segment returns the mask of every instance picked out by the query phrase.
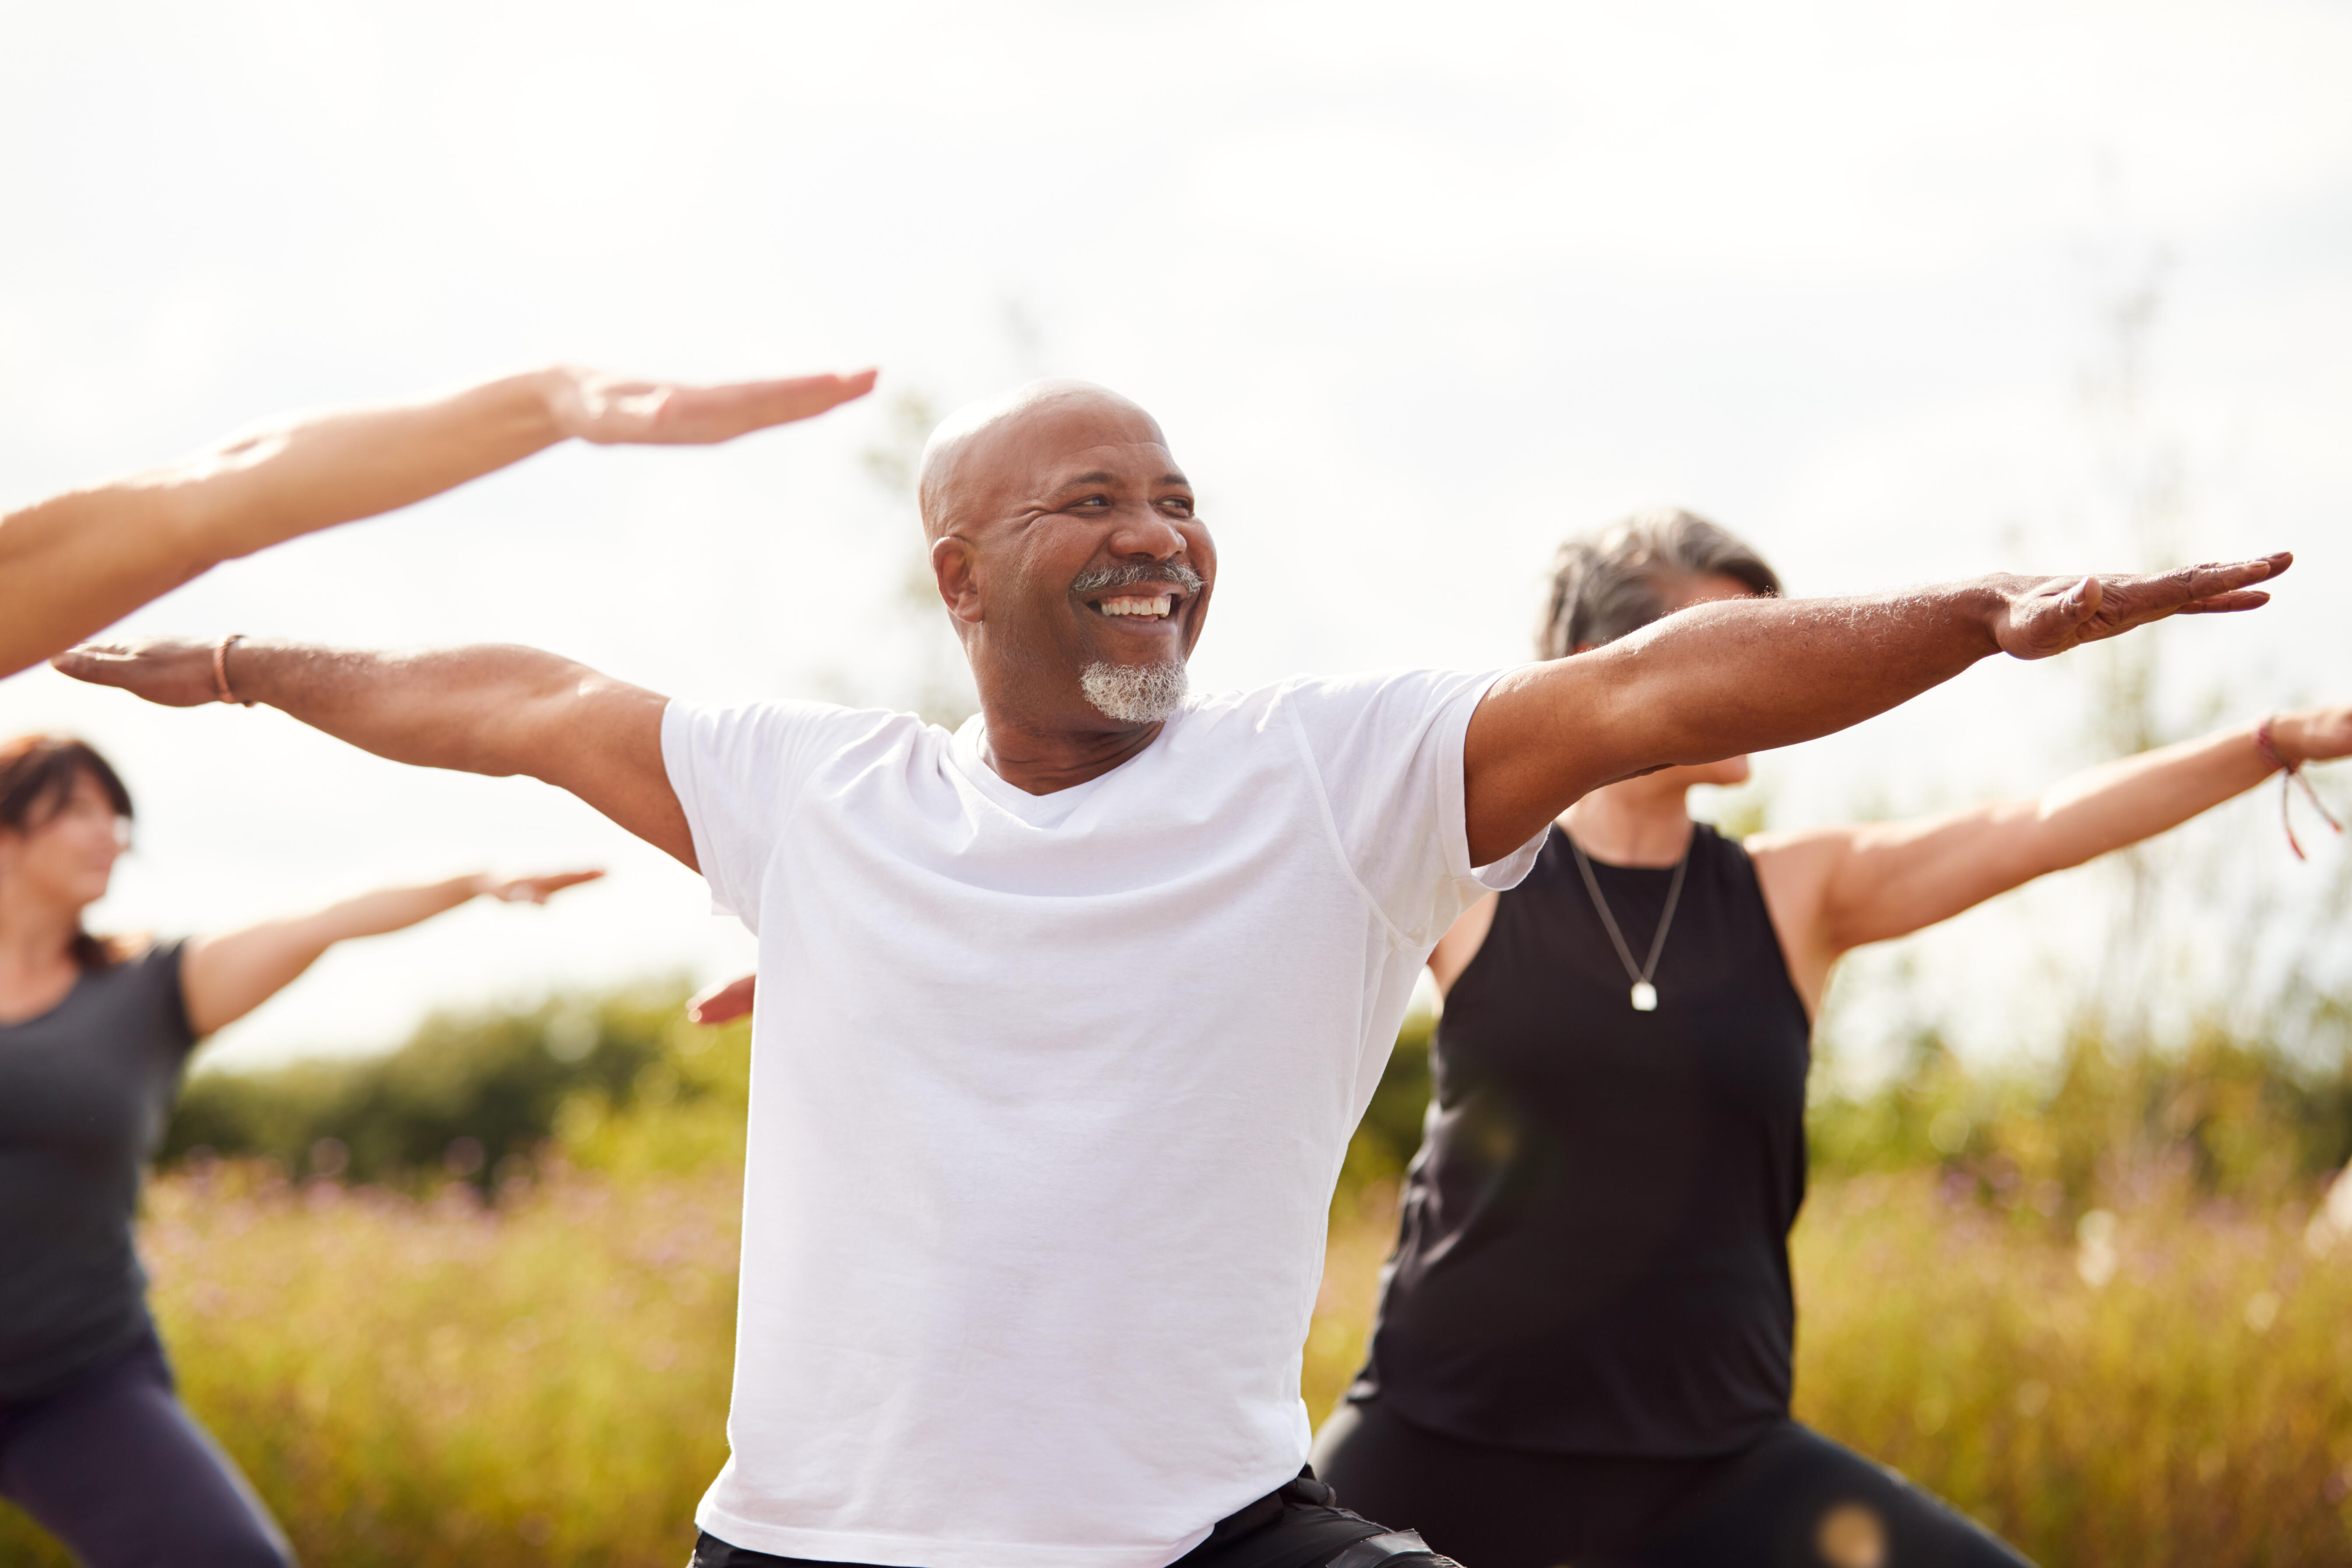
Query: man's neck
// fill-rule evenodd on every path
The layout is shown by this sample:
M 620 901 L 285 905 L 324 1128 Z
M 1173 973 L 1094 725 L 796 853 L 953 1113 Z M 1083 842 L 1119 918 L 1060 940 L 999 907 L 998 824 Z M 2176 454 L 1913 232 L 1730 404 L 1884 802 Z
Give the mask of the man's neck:
M 1032 795 L 1046 795 L 1082 784 L 1112 770 L 1147 748 L 1160 732 L 1164 722 L 1105 728 L 1076 728 L 1025 721 L 1021 715 L 1003 712 L 983 701 L 983 729 L 980 749 L 982 760 L 1005 781 Z
M 1672 866 L 1683 857 L 1692 831 L 1685 789 L 1636 778 L 1601 788 L 1583 796 L 1559 820 L 1587 854 L 1612 864 L 1642 867 Z

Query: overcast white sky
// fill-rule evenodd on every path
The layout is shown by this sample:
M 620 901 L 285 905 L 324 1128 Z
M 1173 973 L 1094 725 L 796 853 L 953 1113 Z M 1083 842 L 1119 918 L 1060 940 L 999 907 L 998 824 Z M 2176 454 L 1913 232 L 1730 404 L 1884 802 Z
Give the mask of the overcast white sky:
M 942 633 L 903 607 L 914 522 L 861 461 L 892 436 L 891 393 L 950 404 L 1042 370 L 1108 382 L 1160 413 L 1218 532 L 1224 570 L 1201 685 L 1404 663 L 1491 665 L 1522 658 L 1551 545 L 1638 505 L 1688 504 L 1755 539 L 1800 592 L 1834 592 L 1981 570 L 2129 564 L 2129 474 L 2177 470 L 2166 554 L 2298 550 L 2303 564 L 2262 617 L 2161 628 L 2168 710 L 2180 719 L 2352 689 L 2341 595 L 2352 565 L 2352 6 L 2338 3 L 1580 5 L 473 4 L 226 0 L 208 5 L 7 3 L 0 89 L 0 498 L 10 504 L 175 454 L 278 408 L 380 398 L 554 358 L 711 378 L 882 364 L 885 393 L 824 421 L 712 452 L 559 452 L 440 502 L 228 567 L 133 617 L 133 631 L 250 631 L 364 643 L 536 642 L 674 693 L 907 699 Z M 398 770 L 261 712 L 151 710 L 39 671 L 0 683 L 0 730 L 75 729 L 115 757 L 142 802 L 141 846 L 100 916 L 113 926 L 212 930 L 373 884 L 476 865 L 610 864 L 614 875 L 550 912 L 486 907 L 341 952 L 214 1048 L 227 1064 L 394 1042 L 426 1008 L 681 968 L 715 977 L 750 953 L 688 874 L 541 786 Z M 1762 763 L 1775 821 L 1933 807 L 2043 782 L 2095 757 L 2082 670 L 1991 666 L 1860 733 Z M 1973 1050 L 2033 1042 L 2035 988 L 2065 975 L 2117 907 L 2095 875 L 1997 905 L 1849 980 L 1886 1012 L 1946 1011 Z M 2223 816 L 2241 894 L 2301 898 L 2343 874 L 2339 850 L 2292 866 L 2263 797 Z M 2132 410 L 2094 394 L 2114 361 L 2113 309 L 2152 279 L 2160 296 Z M 2186 965 L 2179 995 L 2227 994 L 2230 968 Z

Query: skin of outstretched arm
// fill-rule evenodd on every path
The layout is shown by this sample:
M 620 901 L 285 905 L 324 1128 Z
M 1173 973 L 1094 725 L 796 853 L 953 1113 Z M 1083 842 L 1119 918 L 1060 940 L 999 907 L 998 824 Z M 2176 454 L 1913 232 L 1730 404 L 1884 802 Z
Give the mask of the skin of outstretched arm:
M 2043 578 L 1997 577 L 1886 595 L 1803 601 L 1745 599 L 1700 603 L 1600 648 L 1512 672 L 1496 682 L 1472 717 L 1465 741 L 1465 819 L 1472 863 L 1486 864 L 1512 852 L 1591 789 L 1654 769 L 1785 746 L 1843 729 L 1910 699 L 1995 652 L 2037 659 L 2176 613 L 2254 609 L 2268 597 L 2249 588 L 2286 570 L 2290 556 L 2137 577 Z
M 503 880 L 484 872 L 425 884 L 382 889 L 304 915 L 263 922 L 241 930 L 190 942 L 182 958 L 181 984 L 192 1031 L 205 1036 L 246 1015 L 297 978 L 330 947 L 341 941 L 405 929 L 488 894 L 509 901 L 542 902 L 554 892 L 603 875 L 593 871 Z
M 270 639 L 239 639 L 222 661 L 233 693 L 241 699 L 264 704 L 374 755 L 412 765 L 499 776 L 530 776 L 574 794 L 628 831 L 696 869 L 690 831 L 664 764 L 659 736 L 667 699 L 552 653 L 517 645 L 478 645 L 408 653 L 349 650 Z M 65 674 L 169 706 L 196 706 L 215 702 L 214 643 L 167 637 L 128 643 L 84 643 L 52 661 Z
M 0 675 L 16 672 L 219 563 L 310 531 L 402 507 L 530 455 L 562 437 L 547 393 L 547 371 L 496 380 L 447 396 L 404 405 L 292 418 L 229 440 L 188 460 L 139 476 L 68 493 L 0 517 Z
M 502 377 L 448 393 L 389 406 L 282 417 L 169 466 L 50 498 L 0 517 L 0 677 L 17 672 L 222 562 L 314 530 L 394 510 L 514 463 L 571 436 L 596 443 L 713 444 L 772 424 L 812 416 L 871 389 L 873 371 L 699 387 L 621 379 L 568 366 Z
M 2163 833 L 2273 777 L 2276 768 L 2255 743 L 2255 725 L 2249 724 L 2086 769 L 2031 796 L 1905 821 L 1846 825 L 1754 838 L 1748 846 L 1801 990 L 1817 998 L 1836 958 L 1855 947 L 1922 930 L 2017 886 Z M 2283 713 L 2273 723 L 2273 744 L 2290 763 L 2352 754 L 2352 707 Z

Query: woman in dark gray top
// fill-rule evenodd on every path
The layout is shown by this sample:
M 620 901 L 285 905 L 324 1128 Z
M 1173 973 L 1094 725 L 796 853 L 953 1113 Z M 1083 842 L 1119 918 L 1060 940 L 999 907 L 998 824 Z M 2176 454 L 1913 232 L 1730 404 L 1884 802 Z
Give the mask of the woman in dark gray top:
M 161 1141 L 189 1053 L 201 1038 L 259 1006 L 339 940 L 404 928 L 482 894 L 532 902 L 602 873 L 591 872 L 499 883 L 481 875 L 371 894 L 318 912 L 213 938 L 140 946 L 95 938 L 83 928 L 83 911 L 105 894 L 132 813 L 128 791 L 101 756 L 79 741 L 38 735 L 0 744 L 0 1492 L 60 1537 L 89 1568 L 142 1565 L 280 1565 L 291 1560 L 284 1540 L 241 1475 L 180 1406 L 149 1314 L 131 1232 L 143 1168 Z

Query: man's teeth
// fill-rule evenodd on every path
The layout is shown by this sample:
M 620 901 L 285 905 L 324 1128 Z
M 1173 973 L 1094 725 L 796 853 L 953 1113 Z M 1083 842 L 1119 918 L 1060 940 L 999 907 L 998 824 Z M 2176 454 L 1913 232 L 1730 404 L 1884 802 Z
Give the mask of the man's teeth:
M 1106 615 L 1164 616 L 1170 613 L 1172 603 L 1172 595 L 1161 595 L 1154 597 L 1125 597 L 1106 599 L 1099 603 L 1099 610 Z

